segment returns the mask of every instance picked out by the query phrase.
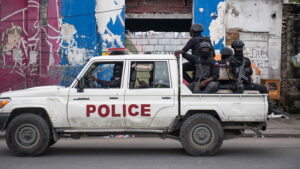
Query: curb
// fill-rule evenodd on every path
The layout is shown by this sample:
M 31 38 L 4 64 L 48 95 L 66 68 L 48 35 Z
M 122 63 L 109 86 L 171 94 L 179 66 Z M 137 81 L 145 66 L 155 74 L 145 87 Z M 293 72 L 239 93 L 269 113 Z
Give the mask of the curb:
M 300 134 L 283 134 L 278 133 L 274 134 L 262 134 L 262 137 L 259 137 L 255 134 L 245 134 L 241 137 L 250 137 L 265 138 L 300 138 Z

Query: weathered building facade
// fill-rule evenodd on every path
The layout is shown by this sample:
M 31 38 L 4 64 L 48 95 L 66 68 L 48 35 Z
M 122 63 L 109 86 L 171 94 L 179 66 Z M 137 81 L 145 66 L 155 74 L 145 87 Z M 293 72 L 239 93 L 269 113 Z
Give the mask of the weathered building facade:
M 284 109 L 288 112 L 300 113 L 300 0 L 298 3 L 286 1 L 283 5 L 283 13 L 282 36 L 282 41 L 281 74 L 281 85 L 282 83 L 281 92 L 282 97 L 281 104 L 286 108 Z
M 1 5 L 0 10 L 1 21 L 0 30 L 1 39 L 0 74 L 1 79 L 0 92 L 42 85 L 58 84 L 67 85 L 81 69 L 89 58 L 105 54 L 109 51 L 119 48 L 124 48 L 132 53 L 171 53 L 182 48 L 189 38 L 189 28 L 192 23 L 200 23 L 204 25 L 203 35 L 211 37 L 217 54 L 225 46 L 229 46 L 234 39 L 244 39 L 246 46 L 246 54 L 261 71 L 261 75 L 254 77 L 257 82 L 262 78 L 271 78 L 280 79 L 281 60 L 282 8 L 283 2 L 279 0 L 250 0 L 246 1 L 238 0 L 167 0 L 163 1 L 155 0 L 38 0 L 0 0 Z

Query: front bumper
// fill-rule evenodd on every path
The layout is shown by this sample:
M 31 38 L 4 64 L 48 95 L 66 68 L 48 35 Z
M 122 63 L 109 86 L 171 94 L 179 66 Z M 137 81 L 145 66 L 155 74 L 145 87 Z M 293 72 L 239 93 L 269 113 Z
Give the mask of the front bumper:
M 0 113 L 0 130 L 3 130 L 5 127 L 10 115 L 9 113 Z

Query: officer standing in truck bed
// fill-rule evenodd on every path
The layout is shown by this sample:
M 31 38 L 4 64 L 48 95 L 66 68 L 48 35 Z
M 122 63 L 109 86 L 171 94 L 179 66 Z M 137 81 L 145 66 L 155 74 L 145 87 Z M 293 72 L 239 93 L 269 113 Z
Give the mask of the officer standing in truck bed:
M 203 32 L 203 26 L 200 24 L 193 24 L 190 29 L 190 36 L 192 37 L 182 49 L 182 50 L 177 51 L 176 50 L 174 54 L 177 56 L 181 54 L 185 54 L 186 53 L 191 49 L 192 53 L 192 55 L 199 56 L 200 56 L 199 50 L 198 50 L 200 43 L 204 42 L 208 42 L 210 45 L 212 49 L 209 56 L 212 58 L 214 58 L 215 54 L 213 46 L 209 37 L 205 37 L 200 34 Z M 189 62 L 183 64 L 183 77 L 186 81 L 190 83 L 194 81 L 195 79 L 195 65 L 194 65 Z M 190 77 L 187 73 L 187 71 L 193 71 L 193 78 Z

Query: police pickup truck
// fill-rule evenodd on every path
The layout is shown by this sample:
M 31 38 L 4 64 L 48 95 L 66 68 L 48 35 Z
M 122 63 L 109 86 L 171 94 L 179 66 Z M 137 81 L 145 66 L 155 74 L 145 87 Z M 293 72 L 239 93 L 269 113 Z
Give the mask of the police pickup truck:
M 217 153 L 221 146 L 224 139 L 241 136 L 247 128 L 259 134 L 261 130 L 265 130 L 268 110 L 268 100 L 266 94 L 260 94 L 255 91 L 246 91 L 242 94 L 234 94 L 229 91 L 219 91 L 214 94 L 206 94 L 192 93 L 188 87 L 182 82 L 182 59 L 171 55 L 121 55 L 117 56 L 104 56 L 91 58 L 83 69 L 69 86 L 45 86 L 7 92 L 0 94 L 0 129 L 5 131 L 6 142 L 10 150 L 18 156 L 38 156 L 59 139 L 68 137 L 77 138 L 84 136 L 102 136 L 120 134 L 126 134 L 159 136 L 163 138 L 171 138 L 179 140 L 187 153 L 194 156 L 203 155 L 213 155 Z M 115 73 L 116 66 L 120 69 Z

